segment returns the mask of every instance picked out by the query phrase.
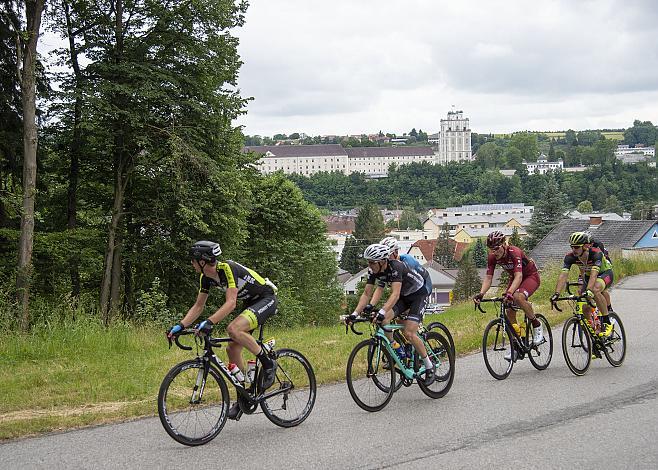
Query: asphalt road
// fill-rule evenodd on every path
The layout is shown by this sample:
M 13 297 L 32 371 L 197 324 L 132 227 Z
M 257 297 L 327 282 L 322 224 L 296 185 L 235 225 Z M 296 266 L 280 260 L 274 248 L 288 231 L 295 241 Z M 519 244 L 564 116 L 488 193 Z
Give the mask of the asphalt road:
M 550 367 L 543 372 L 536 371 L 527 360 L 518 362 L 507 380 L 495 381 L 486 370 L 480 353 L 457 359 L 455 383 L 447 396 L 437 400 L 428 399 L 416 386 L 400 390 L 385 409 L 378 413 L 366 413 L 354 404 L 344 383 L 320 387 L 313 414 L 298 428 L 282 429 L 274 426 L 261 414 L 246 416 L 238 423 L 229 421 L 218 437 L 205 446 L 190 448 L 177 444 L 166 434 L 157 418 L 145 419 L 122 424 L 102 426 L 0 444 L 0 466 L 7 469 L 28 468 L 263 468 L 270 469 L 287 468 L 492 468 L 658 468 L 658 346 L 655 307 L 658 300 L 658 272 L 624 279 L 612 292 L 613 305 L 624 321 L 629 345 L 625 364 L 615 369 L 604 360 L 595 360 L 585 377 L 576 377 L 566 367 L 559 344 L 559 331 L 554 333 L 556 346 Z

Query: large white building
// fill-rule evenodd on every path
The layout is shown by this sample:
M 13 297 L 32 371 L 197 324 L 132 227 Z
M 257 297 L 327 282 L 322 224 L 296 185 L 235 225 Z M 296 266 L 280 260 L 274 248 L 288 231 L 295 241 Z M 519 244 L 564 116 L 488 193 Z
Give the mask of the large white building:
M 281 171 L 287 174 L 295 173 L 307 176 L 320 172 L 327 172 L 338 171 L 345 174 L 359 172 L 371 177 L 385 177 L 388 173 L 388 169 L 391 164 L 402 165 L 414 162 L 422 162 L 437 163 L 437 156 L 431 147 L 424 146 L 382 147 L 364 147 L 344 148 L 338 144 L 326 145 L 274 146 L 261 146 L 245 147 L 244 151 L 251 151 L 261 155 L 260 168 L 262 172 L 266 174 Z
M 451 162 L 460 162 L 472 160 L 471 145 L 471 132 L 469 119 L 464 117 L 462 111 L 449 111 L 447 118 L 440 121 L 440 129 L 438 141 L 438 163 L 443 164 Z
M 471 132 L 468 118 L 463 118 L 463 111 L 450 111 L 445 119 L 441 119 L 441 130 L 438 135 L 438 139 L 430 139 L 430 143 L 437 143 L 438 151 L 428 146 L 368 147 L 343 148 L 340 144 L 310 145 L 290 145 L 252 146 L 244 147 L 245 152 L 254 152 L 262 156 L 260 162 L 260 171 L 266 174 L 281 171 L 287 174 L 295 173 L 307 176 L 320 172 L 329 172 L 338 171 L 345 174 L 359 172 L 374 178 L 387 176 L 390 164 L 400 165 L 425 162 L 436 164 L 446 164 L 450 162 L 463 162 L 472 160 L 471 145 Z

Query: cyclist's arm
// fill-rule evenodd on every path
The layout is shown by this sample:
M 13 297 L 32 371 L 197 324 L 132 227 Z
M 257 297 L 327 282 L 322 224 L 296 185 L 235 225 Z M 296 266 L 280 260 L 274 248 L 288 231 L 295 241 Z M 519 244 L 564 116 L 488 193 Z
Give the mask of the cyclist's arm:
M 355 310 L 356 313 L 359 314 L 363 311 L 363 309 L 367 304 L 373 293 L 374 284 L 367 283 L 364 288 L 364 291 L 360 298 Z
M 212 314 L 209 318 L 215 325 L 222 320 L 228 315 L 235 309 L 237 304 L 238 287 L 230 287 L 226 289 L 225 298 L 225 302 L 216 312 Z
M 513 279 L 509 287 L 506 292 L 512 294 L 516 291 L 521 284 L 523 279 L 523 277 L 522 272 L 518 271 L 516 271 L 515 270 Z
M 188 327 L 192 325 L 201 314 L 205 306 L 208 296 L 208 292 L 199 292 L 196 300 L 194 304 L 188 311 L 184 317 L 181 321 L 184 327 Z
M 560 293 L 561 293 L 565 286 L 568 278 L 569 272 L 568 268 L 566 271 L 563 269 L 558 278 L 556 285 L 555 292 Z
M 378 304 L 381 299 L 382 295 L 383 295 L 384 287 L 380 286 L 377 286 L 370 300 L 370 304 L 374 306 Z
M 491 286 L 493 277 L 493 275 L 486 275 L 482 283 L 481 289 L 480 290 L 480 294 L 485 295 L 488 291 Z
M 389 312 L 397 302 L 399 299 L 401 290 L 402 282 L 391 282 L 391 294 L 382 308 L 384 311 Z

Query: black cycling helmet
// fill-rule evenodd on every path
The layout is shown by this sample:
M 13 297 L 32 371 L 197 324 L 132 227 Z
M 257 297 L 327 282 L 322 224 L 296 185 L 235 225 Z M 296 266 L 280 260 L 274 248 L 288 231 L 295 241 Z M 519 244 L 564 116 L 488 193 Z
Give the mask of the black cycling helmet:
M 202 260 L 213 263 L 215 262 L 217 258 L 221 253 L 221 249 L 218 243 L 210 241 L 202 241 L 204 240 L 195 242 L 189 250 L 190 257 L 197 261 Z

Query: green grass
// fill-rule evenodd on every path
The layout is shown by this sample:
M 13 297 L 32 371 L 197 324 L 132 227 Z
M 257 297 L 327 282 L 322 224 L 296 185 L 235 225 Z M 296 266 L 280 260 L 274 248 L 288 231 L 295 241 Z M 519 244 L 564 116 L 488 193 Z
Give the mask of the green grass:
M 168 349 L 163 329 L 140 327 L 119 323 L 105 329 L 93 318 L 78 317 L 77 321 L 59 322 L 36 329 L 31 334 L 3 333 L 0 337 L 0 421 L 0 440 L 82 426 L 123 420 L 157 414 L 156 398 L 162 378 L 174 364 L 194 356 L 176 348 Z M 288 346 L 300 350 L 312 363 L 319 383 L 344 382 L 346 360 L 354 345 L 366 337 L 346 334 L 344 327 L 338 324 L 327 327 L 306 327 L 266 330 L 266 337 L 276 337 L 278 349 Z M 427 315 L 425 324 L 438 319 L 446 324 L 453 334 L 458 354 L 479 350 L 484 327 L 497 313 L 492 304 L 486 304 L 487 314 L 474 311 L 472 303 L 468 302 L 455 305 L 440 315 Z M 542 272 L 542 285 L 533 298 L 536 311 L 547 316 L 552 326 L 561 323 L 570 313 L 551 312 L 547 300 L 553 291 L 559 270 L 555 266 Z M 616 281 L 628 275 L 658 270 L 658 259 L 621 260 L 613 255 Z M 219 353 L 225 360 L 225 354 L 222 348 Z

